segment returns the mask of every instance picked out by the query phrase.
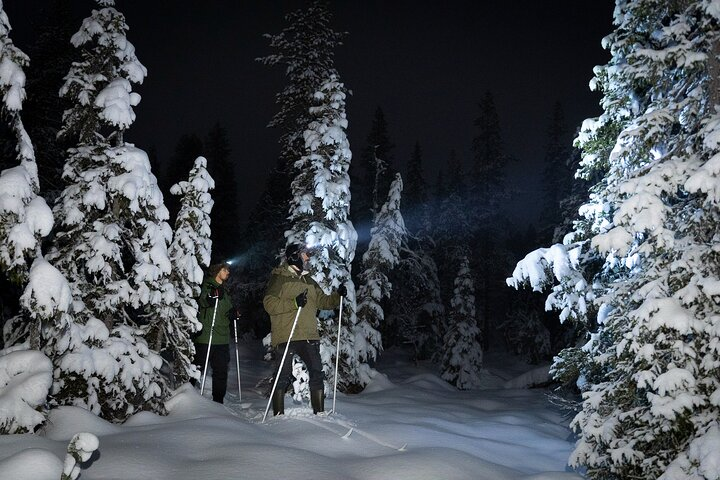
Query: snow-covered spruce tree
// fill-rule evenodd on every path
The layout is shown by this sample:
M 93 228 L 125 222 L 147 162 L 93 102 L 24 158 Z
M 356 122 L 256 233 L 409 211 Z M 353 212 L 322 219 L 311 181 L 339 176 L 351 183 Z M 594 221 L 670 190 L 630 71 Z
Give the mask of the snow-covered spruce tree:
M 156 174 L 159 178 L 159 184 L 163 192 L 170 192 L 171 187 L 185 179 L 188 173 L 193 167 L 195 160 L 203 154 L 205 147 L 201 138 L 195 134 L 182 134 L 175 145 L 173 152 L 162 175 Z M 177 218 L 180 207 L 180 198 L 170 193 L 164 201 L 168 209 L 170 218 Z
M 404 212 L 403 216 L 407 227 L 411 232 L 416 234 L 421 230 L 424 216 L 423 212 L 428 209 L 428 186 L 424 176 L 422 152 L 419 142 L 416 142 L 410 159 L 407 166 L 407 173 L 405 177 L 405 185 L 403 197 Z
M 257 59 L 267 66 L 284 66 L 287 83 L 281 92 L 276 95 L 276 103 L 280 107 L 268 126 L 280 130 L 280 152 L 276 167 L 269 180 L 267 187 L 250 218 L 251 227 L 246 232 L 246 244 L 259 267 L 263 284 L 267 273 L 267 265 L 274 260 L 283 248 L 283 233 L 291 227 L 285 214 L 287 206 L 292 200 L 291 191 L 291 181 L 295 162 L 306 153 L 304 133 L 313 118 L 309 110 L 313 105 L 313 95 L 330 76 L 338 74 L 334 64 L 334 51 L 345 34 L 334 31 L 332 27 L 332 15 L 328 0 L 312 0 L 306 8 L 296 10 L 285 16 L 286 27 L 279 34 L 267 35 L 274 53 Z M 257 245 L 261 245 L 265 251 L 258 251 Z
M 23 108 L 23 119 L 35 149 L 41 191 L 49 204 L 53 204 L 63 187 L 61 175 L 66 156 L 66 147 L 57 136 L 61 124 L 62 114 L 68 105 L 59 97 L 58 92 L 71 65 L 76 50 L 70 42 L 71 36 L 75 33 L 76 23 L 71 2 L 59 1 L 51 1 L 33 10 L 34 37 L 26 50 L 32 60 L 26 71 L 28 79 L 27 90 L 31 92 Z
M 257 59 L 267 66 L 284 65 L 288 82 L 284 89 L 276 95 L 276 102 L 280 108 L 270 123 L 269 127 L 278 127 L 282 130 L 280 139 L 281 151 L 280 156 L 290 169 L 296 160 L 306 154 L 305 147 L 304 133 L 308 125 L 315 119 L 309 110 L 313 105 L 313 95 L 325 81 L 333 75 L 338 75 L 334 63 L 334 49 L 341 44 L 341 40 L 344 34 L 334 31 L 331 25 L 332 17 L 327 0 L 313 0 L 307 8 L 288 13 L 285 18 L 287 26 L 280 34 L 264 36 L 270 40 L 270 45 L 276 53 Z
M 363 265 L 365 269 L 359 276 L 361 284 L 358 292 L 357 323 L 354 328 L 355 346 L 360 362 L 374 361 L 382 348 L 381 336 L 378 329 L 385 317 L 382 305 L 383 300 L 390 297 L 392 286 L 388 278 L 390 271 L 398 264 L 400 255 L 399 251 L 406 233 L 400 207 L 403 185 L 399 172 L 390 186 L 387 200 L 375 218 L 368 249 L 363 256 Z
M 449 317 L 449 324 L 443 339 L 441 366 L 441 375 L 443 379 L 454 385 L 459 389 L 472 389 L 480 384 L 480 370 L 482 366 L 482 351 L 478 341 L 480 333 L 476 323 L 475 310 L 474 282 L 470 271 L 468 258 L 464 257 L 461 261 L 460 267 L 455 282 L 454 295 L 451 301 L 451 311 Z
M 351 192 L 352 196 L 351 217 L 358 233 L 359 243 L 358 250 L 366 250 L 370 239 L 370 233 L 375 217 L 379 212 L 388 193 L 390 184 L 394 177 L 393 157 L 392 152 L 394 146 L 390 140 L 387 123 L 383 110 L 378 106 L 375 112 L 362 154 L 354 163 L 351 172 Z
M 423 234 L 412 236 L 409 232 L 400 247 L 400 261 L 390 276 L 393 286 L 393 299 L 386 314 L 386 322 L 380 326 L 384 345 L 409 344 L 413 346 L 415 360 L 432 358 L 442 345 L 442 326 L 445 310 L 441 297 L 437 265 L 431 254 L 434 249 L 434 243 L 431 238 Z
M 29 59 L 22 51 L 15 46 L 9 36 L 11 28 L 6 13 L 0 0 L 0 93 L 2 97 L 1 109 L 3 118 L 7 119 L 8 124 L 16 139 L 15 148 L 19 165 L 2 171 L 0 175 L 0 267 L 14 283 L 25 284 L 28 279 L 28 272 L 33 258 L 40 254 L 40 238 L 47 236 L 52 228 L 53 220 L 51 212 L 43 198 L 39 196 L 38 172 L 33 146 L 22 122 L 21 112 L 25 95 L 25 74 L 23 70 L 28 65 Z
M 200 295 L 200 288 L 203 278 L 203 266 L 208 267 L 210 263 L 212 243 L 210 239 L 210 215 L 213 205 L 213 201 L 209 192 L 214 188 L 214 181 L 207 171 L 207 160 L 203 157 L 197 157 L 187 181 L 180 182 L 171 188 L 171 193 L 180 197 L 180 210 L 176 219 L 173 239 L 169 249 L 169 255 L 172 265 L 170 280 L 176 294 L 174 301 L 161 306 L 160 314 L 163 321 L 150 324 L 159 330 L 148 332 L 150 345 L 156 350 L 161 352 L 172 360 L 172 379 L 176 386 L 194 378 L 198 379 L 200 374 L 193 362 L 195 351 L 191 336 L 202 328 L 198 318 L 198 306 L 195 299 Z
M 467 198 L 467 189 L 462 161 L 452 149 L 448 161 L 448 173 L 442 196 L 436 199 L 437 207 L 430 213 L 432 217 L 431 226 L 431 234 L 436 241 L 436 247 L 433 253 L 439 268 L 438 273 L 441 284 L 441 291 L 447 296 L 443 299 L 447 305 L 451 298 L 454 282 L 457 272 L 456 268 L 461 262 L 466 253 L 465 249 L 471 239 L 471 225 L 465 202 Z
M 316 105 L 310 109 L 314 119 L 305 131 L 306 153 L 294 164 L 297 174 L 292 184 L 293 199 L 290 208 L 290 220 L 293 228 L 285 233 L 288 243 L 298 243 L 313 246 L 317 251 L 311 258 L 313 277 L 327 294 L 342 284 L 347 286 L 348 295 L 345 299 L 342 318 L 340 371 L 338 375 L 338 386 L 345 391 L 353 391 L 363 387 L 369 382 L 371 370 L 366 364 L 359 362 L 354 344 L 353 330 L 356 324 L 356 310 L 355 291 L 350 274 L 350 266 L 355 253 L 357 235 L 349 218 L 350 184 L 348 171 L 352 155 L 345 131 L 348 124 L 345 112 L 345 88 L 333 74 L 313 96 Z M 337 323 L 330 318 L 322 318 L 320 322 L 321 350 L 326 378 L 334 378 L 334 360 L 337 343 Z
M 148 347 L 145 337 L 148 326 L 162 321 L 161 306 L 177 298 L 170 279 L 171 264 L 167 251 L 172 233 L 167 221 L 168 214 L 145 152 L 122 141 L 122 133 L 134 120 L 133 106 L 139 102 L 139 95 L 132 91 L 131 84 L 142 82 L 146 74 L 125 34 L 128 29 L 123 16 L 114 8 L 112 0 L 99 0 L 101 8 L 92 12 L 71 40 L 80 51 L 81 59 L 73 64 L 60 93 L 74 104 L 64 115 L 62 133 L 78 145 L 70 150 L 63 174 L 66 186 L 55 208 L 58 230 L 50 257 L 69 281 L 76 304 L 74 318 L 66 328 L 53 328 L 50 355 L 56 367 L 53 403 L 80 405 L 112 421 L 121 421 L 136 411 L 150 408 L 160 412 L 164 383 L 159 374 L 162 359 Z M 80 343 L 64 340 L 68 334 L 92 324 L 93 335 Z
M 472 205 L 469 224 L 473 245 L 478 254 L 474 255 L 472 268 L 477 284 L 479 316 L 477 322 L 484 334 L 483 345 L 487 347 L 492 333 L 502 320 L 502 309 L 507 304 L 501 300 L 505 293 L 501 283 L 511 265 L 507 239 L 507 220 L 503 217 L 502 206 L 509 197 L 505 177 L 505 171 L 510 159 L 504 150 L 500 120 L 492 93 L 487 91 L 479 104 L 479 112 L 474 124 L 478 129 L 473 141 L 473 158 L 468 187 L 469 201 Z
M 586 267 L 594 257 L 602 260 L 602 268 L 571 296 L 548 298 L 548 302 L 571 312 L 587 310 L 586 304 L 595 304 L 599 328 L 579 356 L 585 378 L 582 410 L 572 421 L 581 436 L 569 461 L 576 467 L 585 467 L 591 479 L 664 478 L 718 479 L 719 475 L 715 454 L 720 437 L 720 381 L 717 374 L 720 363 L 720 318 L 718 314 L 720 258 L 718 254 L 720 211 L 720 137 L 718 45 L 720 10 L 716 2 L 693 1 L 665 2 L 640 0 L 618 3 L 615 10 L 616 30 L 603 41 L 613 55 L 609 65 L 597 68 L 595 82 L 603 93 L 604 114 L 596 120 L 586 121 L 579 142 L 584 151 L 581 173 L 605 173 L 592 189 L 589 201 L 582 208 L 583 217 L 571 239 L 585 244 L 553 247 L 559 255 L 537 254 L 537 262 L 529 260 L 518 265 L 516 279 L 526 278 L 535 286 L 549 280 L 547 272 L 537 267 L 554 268 L 564 292 L 570 292 L 569 278 L 593 270 Z M 566 254 L 583 248 L 590 253 L 585 258 Z
M 218 206 L 213 212 L 213 257 L 219 259 L 230 259 L 237 254 L 237 244 L 240 237 L 239 220 L 238 180 L 235 175 L 234 160 L 226 129 L 218 122 L 211 129 L 204 142 L 209 171 L 215 180 L 215 188 L 213 194 L 214 201 Z
M 56 313 L 65 319 L 71 300 L 65 279 L 60 276 L 56 283 L 53 270 L 42 257 L 40 240 L 51 231 L 53 223 L 52 213 L 39 193 L 38 175 L 33 146 L 21 120 L 20 114 L 25 96 L 25 76 L 23 70 L 28 61 L 27 57 L 15 47 L 9 37 L 10 25 L 0 0 L 0 92 L 3 96 L 2 111 L 16 137 L 16 148 L 19 165 L 0 172 L 0 268 L 15 282 L 26 287 L 20 301 L 22 313 L 4 324 L 4 344 L 8 347 L 0 353 L 0 434 L 31 432 L 45 420 L 43 410 L 53 383 L 53 363 L 41 352 L 43 327 L 54 322 Z M 34 256 L 32 267 L 28 264 Z
M 406 235 L 399 249 L 400 255 L 399 263 L 390 275 L 390 279 L 393 286 L 393 298 L 385 312 L 386 318 L 381 330 L 384 345 L 408 344 L 414 347 L 414 360 L 427 359 L 439 350 L 442 341 L 441 326 L 445 310 L 442 302 L 437 265 L 432 255 L 437 253 L 433 236 L 441 233 L 436 230 L 432 217 L 438 214 L 435 203 L 429 201 L 426 183 L 423 176 L 421 147 L 416 143 L 409 164 L 403 191 L 403 218 L 407 228 Z

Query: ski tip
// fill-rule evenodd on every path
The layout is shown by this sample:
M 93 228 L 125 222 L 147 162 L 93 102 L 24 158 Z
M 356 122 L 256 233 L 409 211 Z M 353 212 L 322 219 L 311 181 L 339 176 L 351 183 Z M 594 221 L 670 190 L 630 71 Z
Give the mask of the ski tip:
M 398 450 L 398 451 L 403 452 L 407 451 L 406 446 L 407 448 L 407 443 L 405 444 L 401 447 Z
M 344 435 L 341 437 L 344 439 L 348 439 L 353 432 L 354 429 L 352 428 L 350 428 L 348 432 Z

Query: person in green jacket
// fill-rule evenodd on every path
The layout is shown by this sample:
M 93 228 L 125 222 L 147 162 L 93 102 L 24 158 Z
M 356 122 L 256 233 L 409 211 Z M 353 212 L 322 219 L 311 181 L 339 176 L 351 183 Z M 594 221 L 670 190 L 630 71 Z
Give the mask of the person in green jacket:
M 201 287 L 201 292 L 198 302 L 199 311 L 198 316 L 203 327 L 198 337 L 194 340 L 196 351 L 194 362 L 203 373 L 208 350 L 210 347 L 209 366 L 212 370 L 212 395 L 215 402 L 222 403 L 227 389 L 228 368 L 230 360 L 229 344 L 230 328 L 230 313 L 232 309 L 232 300 L 224 285 L 230 274 L 230 265 L 224 263 L 211 265 Z M 210 337 L 213 315 L 215 315 L 214 327 L 212 331 L 212 341 Z
M 318 310 L 330 310 L 338 307 L 341 296 L 345 296 L 346 290 L 343 285 L 337 291 L 328 296 L 310 276 L 308 270 L 309 251 L 299 245 L 291 244 L 286 248 L 285 259 L 280 266 L 273 269 L 264 297 L 263 304 L 271 319 L 271 342 L 275 350 L 275 357 L 278 364 L 282 358 L 298 309 L 301 308 L 296 327 L 291 339 L 288 354 L 282 367 L 277 365 L 275 370 L 279 375 L 272 401 L 274 415 L 284 414 L 284 392 L 289 384 L 293 354 L 297 354 L 305 363 L 308 369 L 311 404 L 315 414 L 324 412 L 324 374 L 319 350 L 320 340 L 316 315 Z

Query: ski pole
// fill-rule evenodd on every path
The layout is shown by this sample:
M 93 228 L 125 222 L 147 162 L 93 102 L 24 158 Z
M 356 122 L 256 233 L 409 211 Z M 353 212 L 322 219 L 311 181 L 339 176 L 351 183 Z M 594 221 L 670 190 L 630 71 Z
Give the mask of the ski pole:
M 219 291 L 215 299 L 215 303 L 209 338 L 206 357 L 204 366 L 202 379 L 201 386 L 201 397 L 203 394 L 209 360 L 213 333 L 216 316 L 217 309 L 219 298 Z
M 340 347 L 341 329 L 341 325 L 343 306 L 343 302 L 344 298 L 342 295 L 340 298 L 339 317 L 337 339 L 337 348 L 336 353 L 335 372 L 334 381 L 333 400 L 333 404 L 331 412 L 335 413 L 336 394 L 337 390 L 338 375 L 339 361 Z
M 238 390 L 239 400 L 241 401 L 242 399 L 240 373 L 239 352 L 238 348 L 237 325 L 237 315 L 234 320 L 234 338 L 235 342 L 236 362 L 237 370 Z
M 263 418 L 261 423 L 264 423 L 270 407 L 280 376 L 284 363 L 286 357 L 289 349 L 290 342 L 292 338 L 302 307 L 299 307 L 294 320 L 286 345 L 274 382 L 271 392 L 269 400 L 264 413 Z

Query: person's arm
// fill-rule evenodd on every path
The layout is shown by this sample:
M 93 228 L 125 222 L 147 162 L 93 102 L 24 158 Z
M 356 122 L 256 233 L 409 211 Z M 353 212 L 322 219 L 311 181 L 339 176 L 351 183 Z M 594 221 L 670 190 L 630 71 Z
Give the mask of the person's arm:
M 284 281 L 279 275 L 273 275 L 270 280 L 264 296 L 263 303 L 266 312 L 271 315 L 276 315 L 291 312 L 298 309 L 294 298 L 285 298 L 281 297 L 281 292 Z
M 320 310 L 332 310 L 338 307 L 340 302 L 340 295 L 334 290 L 330 295 L 326 295 L 319 287 L 317 287 L 319 292 L 317 299 L 318 303 L 317 308 Z
M 205 309 L 211 307 L 210 301 L 211 301 L 208 297 L 209 289 L 210 291 L 210 286 L 209 282 L 203 282 L 201 286 L 201 290 L 199 298 L 197 299 L 198 305 L 200 309 Z M 214 306 L 214 300 L 212 300 L 212 306 Z

